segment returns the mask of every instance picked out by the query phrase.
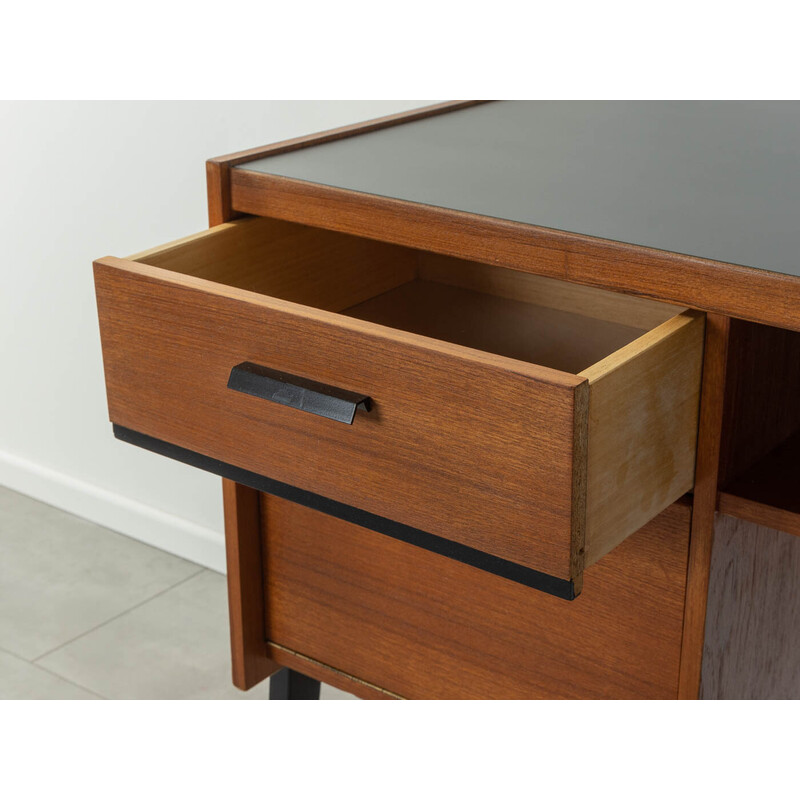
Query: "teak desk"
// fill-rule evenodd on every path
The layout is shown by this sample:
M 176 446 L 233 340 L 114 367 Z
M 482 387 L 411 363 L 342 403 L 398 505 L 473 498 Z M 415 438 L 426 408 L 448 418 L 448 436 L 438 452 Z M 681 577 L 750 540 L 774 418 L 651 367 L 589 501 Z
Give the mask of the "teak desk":
M 272 697 L 314 698 L 322 680 L 365 698 L 800 698 L 800 104 L 766 102 L 507 102 L 445 104 L 208 161 L 209 230 L 125 259 L 107 257 L 94 264 L 110 418 L 118 438 L 223 476 L 234 684 L 245 690 L 274 673 Z

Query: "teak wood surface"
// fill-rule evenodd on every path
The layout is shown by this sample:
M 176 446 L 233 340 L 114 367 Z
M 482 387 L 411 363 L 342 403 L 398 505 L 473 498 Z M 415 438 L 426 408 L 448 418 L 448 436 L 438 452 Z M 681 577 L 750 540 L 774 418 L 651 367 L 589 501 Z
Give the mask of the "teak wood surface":
M 225 514 L 228 595 L 232 660 L 232 677 L 234 685 L 243 690 L 249 689 L 276 671 L 279 666 L 268 658 L 264 624 L 265 605 L 261 569 L 264 562 L 261 539 L 260 496 L 256 490 L 223 479 L 223 499 Z
M 743 324 L 729 316 L 798 329 L 799 283 L 786 277 L 679 255 L 515 225 L 442 210 L 408 206 L 368 196 L 345 193 L 270 176 L 251 176 L 237 169 L 236 206 L 242 210 L 316 223 L 332 229 L 353 231 L 441 253 L 465 255 L 487 263 L 500 263 L 560 279 L 551 282 L 556 295 L 565 281 L 605 287 L 719 312 L 709 318 L 703 376 L 697 480 L 687 576 L 673 576 L 672 589 L 686 590 L 678 697 L 698 697 L 712 549 L 714 512 L 718 493 L 729 326 Z M 209 162 L 210 216 L 211 225 L 235 215 L 229 165 L 248 161 L 247 154 L 239 160 Z M 767 352 L 759 363 L 773 383 L 777 372 Z M 771 514 L 760 521 L 786 521 L 783 510 L 765 507 Z M 746 502 L 750 514 L 757 504 L 723 493 L 720 502 Z M 723 454 L 722 479 L 729 479 L 731 453 Z M 285 515 L 303 517 L 307 512 L 284 507 Z M 254 152 L 253 158 L 277 151 L 275 146 Z M 739 452 L 752 461 L 758 457 L 740 447 Z M 780 390 L 772 394 L 773 403 L 782 403 Z M 313 145 L 315 137 L 308 137 L 301 146 Z M 466 273 L 468 262 L 462 262 L 460 276 Z M 392 216 L 407 214 L 399 223 Z M 622 547 L 632 547 L 635 536 Z M 728 430 L 735 417 L 730 416 L 730 399 Z M 454 664 L 454 675 L 463 665 Z M 748 426 L 746 418 L 738 424 Z
M 582 595 L 570 603 L 266 494 L 261 498 L 265 561 L 266 629 L 270 640 L 344 673 L 367 680 L 405 698 L 675 698 L 677 691 L 690 509 L 676 503 L 586 572 Z
M 800 333 L 738 320 L 731 320 L 720 471 L 720 484 L 725 489 L 800 430 Z M 795 498 L 800 494 L 799 490 L 794 493 Z
M 234 681 L 243 688 L 263 679 L 277 665 L 287 666 L 363 697 L 419 696 L 698 697 L 714 520 L 720 477 L 731 482 L 747 463 L 759 467 L 755 449 L 743 436 L 728 436 L 737 424 L 746 432 L 748 421 L 730 415 L 734 386 L 757 421 L 764 408 L 773 422 L 771 436 L 793 413 L 780 403 L 780 388 L 794 372 L 776 380 L 774 348 L 755 358 L 776 393 L 762 392 L 756 403 L 744 382 L 729 377 L 726 421 L 722 420 L 730 324 L 733 354 L 746 338 L 728 316 L 800 330 L 800 283 L 796 278 L 665 252 L 230 168 L 267 155 L 448 111 L 448 104 L 212 160 L 207 163 L 210 226 L 220 225 L 246 212 L 307 223 L 328 231 L 346 231 L 377 240 L 378 250 L 340 250 L 318 230 L 317 247 L 330 250 L 353 294 L 327 286 L 321 294 L 335 299 L 330 310 L 341 311 L 379 293 L 363 283 L 374 278 L 389 292 L 427 269 L 436 272 L 442 255 L 468 258 L 436 280 L 519 300 L 543 294 L 551 299 L 542 305 L 567 310 L 579 301 L 575 292 L 566 292 L 566 309 L 558 303 L 565 286 L 587 293 L 580 312 L 618 321 L 621 307 L 596 287 L 717 312 L 707 320 L 696 485 L 688 543 L 690 506 L 675 505 L 587 570 L 584 594 L 568 604 L 444 558 L 234 484 L 225 486 Z M 292 301 L 325 307 L 320 299 L 290 280 L 298 262 L 287 264 L 287 273 L 271 271 L 265 286 L 262 270 L 247 275 L 233 262 L 227 276 L 208 274 L 250 292 L 301 291 Z M 721 493 L 720 507 L 754 521 L 785 524 L 784 509 Z M 731 622 L 718 581 L 710 612 L 715 624 Z M 627 323 L 649 328 L 649 311 L 633 305 Z M 400 246 L 393 255 L 385 243 L 419 247 L 416 272 Z M 752 656 L 753 627 L 736 644 L 743 659 Z M 284 257 L 303 250 L 305 237 L 284 240 Z M 120 362 L 120 370 L 135 367 L 137 352 Z M 784 336 L 781 332 L 756 331 L 756 339 Z M 158 415 L 179 427 L 169 406 Z M 751 352 L 730 358 L 734 370 Z M 192 258 L 182 267 L 164 267 L 192 273 Z M 465 635 L 455 641 L 452 620 Z M 706 696 L 717 691 L 703 677 Z M 719 453 L 722 440 L 733 449 Z M 489 271 L 488 264 L 512 268 Z
M 694 492 L 692 507 L 691 533 L 685 591 L 686 595 L 678 697 L 682 699 L 697 699 L 699 691 L 701 676 L 706 610 L 713 539 L 713 529 L 718 489 L 718 480 L 730 323 L 729 318 L 711 314 L 706 318 L 705 339 Z
M 231 171 L 231 205 L 237 212 L 278 218 L 453 256 L 530 272 L 570 282 L 599 287 L 800 331 L 800 282 L 794 277 L 631 245 L 403 201 L 369 195 L 241 169 Z
M 569 281 L 649 297 L 720 314 L 800 330 L 800 282 L 794 276 L 697 257 L 446 208 L 350 190 L 245 169 L 242 164 L 263 158 L 462 108 L 464 103 L 454 103 L 305 137 L 209 160 L 209 188 L 214 193 L 215 223 L 238 213 L 275 217 L 487 263 L 491 263 Z
M 797 699 L 800 695 L 800 593 L 796 590 L 800 577 L 800 539 L 787 533 L 718 514 L 715 529 L 700 696 L 704 699 Z
M 587 518 L 585 564 L 594 563 L 693 487 L 705 315 L 690 311 L 670 319 L 581 373 L 589 382 L 589 397 Z
M 763 526 L 800 535 L 800 333 L 732 319 L 721 456 L 719 511 Z
M 796 210 L 800 201 L 800 104 L 795 102 L 623 101 L 502 101 L 466 108 L 293 151 L 274 153 L 241 165 L 240 169 L 479 215 L 744 266 L 800 278 Z
M 573 514 L 574 462 L 585 467 L 585 458 L 572 456 L 585 435 L 587 383 L 584 379 L 278 300 L 184 276 L 115 258 L 98 262 L 96 273 L 110 416 L 115 423 L 257 473 L 565 579 L 578 577 L 576 529 L 582 534 L 582 520 Z M 374 409 L 348 426 L 226 389 L 231 368 L 245 360 L 373 397 Z M 530 419 L 547 420 L 547 428 L 531 429 Z
M 118 425 L 551 575 L 579 585 L 583 566 L 598 559 L 692 487 L 703 315 L 611 294 L 589 317 L 579 313 L 600 292 L 570 285 L 555 292 L 547 279 L 523 275 L 489 294 L 431 281 L 414 251 L 264 218 L 242 220 L 133 256 L 134 260 L 107 259 L 97 263 L 98 295 L 111 418 Z M 242 360 L 371 396 L 374 410 L 357 416 L 352 429 L 227 390 L 227 374 Z M 619 305 L 619 320 L 653 327 L 645 331 L 612 321 L 612 306 Z M 513 293 L 542 304 L 553 300 L 565 310 L 517 300 Z M 570 310 L 568 293 L 576 294 L 576 308 Z

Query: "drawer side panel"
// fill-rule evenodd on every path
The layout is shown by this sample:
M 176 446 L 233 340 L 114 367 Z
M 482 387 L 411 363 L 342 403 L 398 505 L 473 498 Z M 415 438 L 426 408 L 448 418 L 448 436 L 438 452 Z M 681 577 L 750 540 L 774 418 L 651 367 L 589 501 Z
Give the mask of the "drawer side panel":
M 589 380 L 588 485 L 587 499 L 586 566 L 594 563 L 694 486 L 694 481 L 705 315 L 689 311 L 670 320 L 583 373 Z

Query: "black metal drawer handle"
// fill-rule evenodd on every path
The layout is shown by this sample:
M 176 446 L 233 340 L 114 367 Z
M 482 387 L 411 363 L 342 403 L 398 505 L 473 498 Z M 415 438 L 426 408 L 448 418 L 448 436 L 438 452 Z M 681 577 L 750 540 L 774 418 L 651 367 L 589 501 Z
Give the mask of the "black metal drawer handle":
M 369 413 L 372 401 L 369 397 L 271 369 L 249 362 L 243 362 L 232 368 L 227 386 L 231 389 L 304 411 L 348 424 L 352 424 L 357 409 L 362 408 Z

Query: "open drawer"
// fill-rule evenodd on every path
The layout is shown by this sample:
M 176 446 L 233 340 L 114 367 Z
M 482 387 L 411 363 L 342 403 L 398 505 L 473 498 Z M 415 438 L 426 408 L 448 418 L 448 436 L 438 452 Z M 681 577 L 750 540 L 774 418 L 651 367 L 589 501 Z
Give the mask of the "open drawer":
M 110 418 L 120 438 L 523 583 L 572 599 L 579 591 L 584 570 L 693 486 L 704 316 L 695 312 L 493 266 L 459 260 L 267 218 L 245 218 L 126 259 L 103 258 L 94 267 Z

